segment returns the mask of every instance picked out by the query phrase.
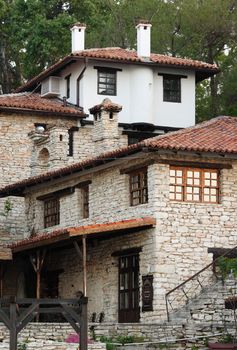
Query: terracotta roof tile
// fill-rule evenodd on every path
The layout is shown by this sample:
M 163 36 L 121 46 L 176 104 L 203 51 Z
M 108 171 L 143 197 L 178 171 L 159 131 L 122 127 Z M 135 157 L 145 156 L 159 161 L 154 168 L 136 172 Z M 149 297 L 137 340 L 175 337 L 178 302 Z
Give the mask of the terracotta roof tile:
M 46 173 L 36 176 L 11 184 L 0 189 L 0 198 L 9 195 L 18 195 L 22 193 L 26 187 L 35 185 L 56 178 L 69 175 L 73 173 L 82 171 L 85 169 L 93 168 L 106 162 L 111 162 L 117 158 L 126 157 L 127 155 L 136 153 L 145 148 L 152 150 L 168 150 L 181 151 L 204 152 L 227 154 L 237 154 L 237 118 L 233 117 L 224 116 L 215 118 L 192 127 L 169 133 L 165 135 L 153 137 L 132 145 L 104 153 L 96 157 L 85 160 L 60 169 L 50 171 Z
M 22 94 L 18 94 L 0 95 L 0 111 L 3 110 L 5 111 L 9 109 L 15 109 L 18 111 L 24 111 L 28 110 L 32 111 L 49 112 L 73 116 L 81 117 L 85 117 L 83 112 L 77 108 L 72 106 L 68 106 L 64 107 L 62 101 L 58 99 L 54 99 L 42 98 L 39 94 L 35 93 L 32 94 L 26 93 Z
M 102 102 L 101 104 L 96 105 L 89 110 L 91 114 L 94 114 L 98 112 L 103 110 L 107 111 L 116 112 L 120 112 L 122 110 L 122 106 L 118 104 L 113 103 L 109 98 L 105 98 Z
M 214 74 L 218 73 L 220 70 L 217 65 L 213 64 L 206 63 L 201 61 L 183 58 L 174 57 L 165 55 L 155 54 L 151 54 L 150 60 L 145 58 L 138 57 L 137 52 L 133 50 L 124 49 L 117 47 L 102 48 L 89 49 L 78 52 L 74 52 L 60 60 L 38 75 L 27 82 L 27 83 L 16 89 L 17 92 L 24 91 L 31 88 L 37 84 L 41 81 L 51 73 L 57 71 L 69 63 L 73 60 L 83 58 L 99 59 L 109 61 L 115 61 L 125 63 L 138 63 L 148 65 L 168 66 L 175 67 L 190 69 L 197 71 L 204 71 L 208 72 L 207 77 Z
M 221 116 L 196 125 L 196 126 L 187 128 L 160 136 L 145 140 L 144 145 L 150 148 L 158 149 L 179 150 L 202 152 L 229 153 L 237 153 L 237 118 L 235 117 Z
M 38 244 L 45 245 L 55 243 L 55 238 L 58 238 L 57 242 L 61 240 L 66 240 L 72 237 L 76 237 L 84 235 L 97 234 L 108 232 L 126 230 L 124 229 L 133 228 L 146 227 L 155 225 L 156 221 L 153 217 L 142 217 L 140 218 L 135 218 L 113 222 L 102 223 L 98 224 L 92 224 L 84 226 L 80 226 L 64 228 L 54 230 L 48 233 L 40 233 L 33 237 L 16 242 L 8 245 L 5 249 L 12 249 L 14 253 L 21 250 L 29 249 L 38 245 Z

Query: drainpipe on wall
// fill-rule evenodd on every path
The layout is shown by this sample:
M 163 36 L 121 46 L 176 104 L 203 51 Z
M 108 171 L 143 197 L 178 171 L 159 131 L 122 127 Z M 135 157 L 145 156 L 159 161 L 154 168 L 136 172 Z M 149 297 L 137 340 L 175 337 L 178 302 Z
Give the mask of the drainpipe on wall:
M 80 106 L 80 97 L 79 99 L 80 91 L 80 82 L 83 77 L 84 73 L 87 68 L 88 64 L 88 58 L 85 58 L 84 63 L 85 61 L 85 65 L 78 77 L 77 80 L 77 93 L 76 91 L 77 95 L 77 106 Z

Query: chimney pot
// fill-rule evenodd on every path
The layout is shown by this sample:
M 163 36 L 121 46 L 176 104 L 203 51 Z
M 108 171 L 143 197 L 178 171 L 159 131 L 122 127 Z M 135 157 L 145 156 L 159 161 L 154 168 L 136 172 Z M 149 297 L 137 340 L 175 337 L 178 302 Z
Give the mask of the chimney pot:
M 138 57 L 143 57 L 150 58 L 151 50 L 150 48 L 151 44 L 150 45 L 151 39 L 151 27 L 152 25 L 148 22 L 144 20 L 139 22 L 136 27 L 137 31 L 137 53 Z

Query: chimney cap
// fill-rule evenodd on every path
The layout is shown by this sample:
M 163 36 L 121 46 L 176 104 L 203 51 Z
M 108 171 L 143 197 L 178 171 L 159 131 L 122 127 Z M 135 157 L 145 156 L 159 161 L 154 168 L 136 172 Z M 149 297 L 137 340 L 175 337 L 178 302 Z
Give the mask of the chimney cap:
M 95 106 L 89 109 L 90 113 L 94 115 L 94 114 L 103 110 L 106 111 L 117 112 L 117 113 L 121 111 L 122 110 L 122 106 L 118 104 L 112 102 L 109 98 L 105 98 L 102 102 L 102 103 Z
M 70 29 L 73 29 L 75 27 L 82 28 L 86 28 L 86 24 L 79 22 L 77 22 L 73 24 L 70 26 Z
M 136 28 L 140 27 L 141 26 L 145 26 L 143 25 L 151 27 L 152 25 L 149 20 L 142 19 L 138 19 L 140 20 L 137 20 L 136 24 Z

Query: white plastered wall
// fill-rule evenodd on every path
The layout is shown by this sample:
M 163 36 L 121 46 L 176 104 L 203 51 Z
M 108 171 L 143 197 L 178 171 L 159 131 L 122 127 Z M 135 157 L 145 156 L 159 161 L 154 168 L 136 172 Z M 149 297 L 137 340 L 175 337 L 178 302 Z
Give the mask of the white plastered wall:
M 195 72 L 180 69 L 151 67 L 133 64 L 111 63 L 95 61 L 95 62 L 90 61 L 87 65 L 80 83 L 79 105 L 84 108 L 85 113 L 89 114 L 89 108 L 101 103 L 104 98 L 110 98 L 112 102 L 120 104 L 124 107 L 119 114 L 119 122 L 126 123 L 130 123 L 145 122 L 161 126 L 178 127 L 187 127 L 195 124 Z M 100 95 L 97 92 L 97 71 L 96 66 L 119 69 L 117 72 L 117 92 L 116 96 Z M 70 86 L 70 97 L 67 102 L 77 104 L 77 79 L 85 66 L 85 62 L 79 61 L 71 65 L 61 72 L 62 78 L 60 84 L 61 97 L 66 96 L 66 82 L 65 77 L 71 73 Z M 167 102 L 163 102 L 163 77 L 157 74 L 172 74 L 186 76 L 188 78 L 181 78 L 181 103 Z M 88 118 L 92 120 L 92 115 Z

